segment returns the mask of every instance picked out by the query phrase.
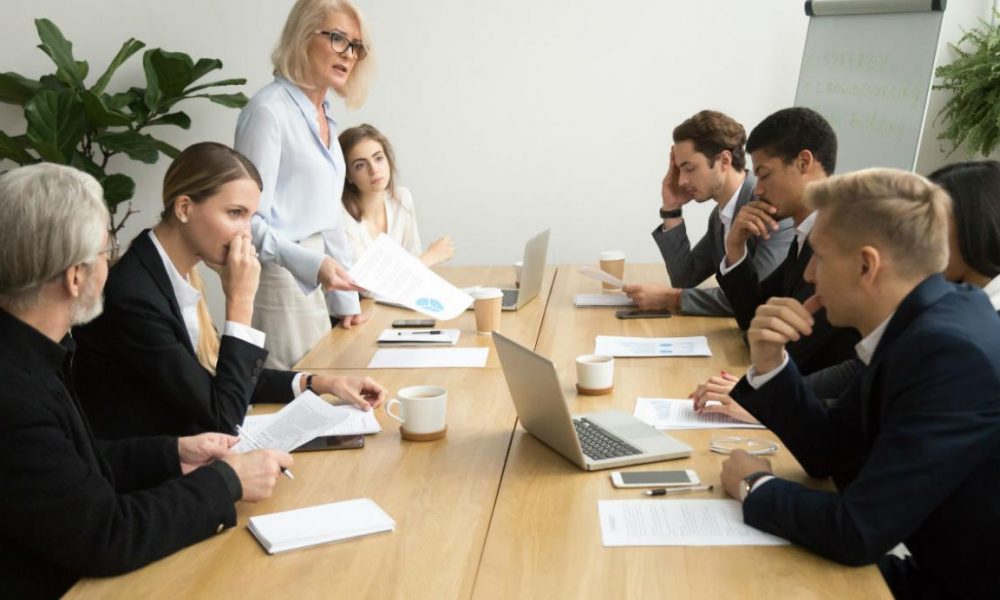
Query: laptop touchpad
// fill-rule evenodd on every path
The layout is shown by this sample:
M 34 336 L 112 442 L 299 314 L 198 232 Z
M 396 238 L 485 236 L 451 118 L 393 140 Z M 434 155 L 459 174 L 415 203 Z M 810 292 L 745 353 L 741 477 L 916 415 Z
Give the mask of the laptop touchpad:
M 651 427 L 642 423 L 635 423 L 631 424 L 619 424 L 615 426 L 615 432 L 627 439 L 638 439 L 662 436 L 662 433 Z

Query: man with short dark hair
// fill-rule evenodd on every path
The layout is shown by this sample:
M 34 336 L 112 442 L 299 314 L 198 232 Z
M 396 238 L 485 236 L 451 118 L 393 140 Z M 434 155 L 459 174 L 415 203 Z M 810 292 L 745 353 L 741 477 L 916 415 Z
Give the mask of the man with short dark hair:
M 733 398 L 776 434 L 811 476 L 833 478 L 838 492 L 817 491 L 772 475 L 769 461 L 737 451 L 723 464 L 721 480 L 727 493 L 742 500 L 745 523 L 787 539 L 827 558 L 853 566 L 878 562 L 895 596 L 901 598 L 994 598 L 1000 590 L 1000 572 L 993 563 L 1000 550 L 1000 324 L 986 295 L 972 286 L 950 284 L 939 274 L 947 263 L 949 197 L 941 188 L 914 174 L 888 169 L 870 169 L 811 184 L 805 194 L 818 215 L 810 237 L 814 250 L 806 275 L 817 293 L 804 303 L 788 298 L 772 298 L 758 309 L 748 331 L 752 366 L 733 391 Z M 791 342 L 814 334 L 815 322 L 809 309 L 824 305 L 831 324 L 858 329 L 864 337 L 856 347 L 862 366 L 835 403 L 827 408 L 806 382 L 786 350 Z M 886 552 L 903 542 L 912 556 L 902 560 Z
M 836 161 L 837 143 L 834 131 L 823 117 L 811 109 L 796 107 L 781 110 L 765 118 L 750 134 L 746 147 L 752 158 L 756 177 L 755 198 L 740 209 L 726 238 L 725 257 L 719 265 L 718 282 L 732 303 L 735 317 L 741 329 L 747 330 L 757 308 L 772 297 L 791 297 L 803 302 L 813 295 L 814 286 L 802 277 L 812 254 L 809 235 L 815 219 L 814 211 L 803 201 L 806 184 L 826 179 L 833 173 Z M 854 357 L 853 345 L 860 339 L 854 330 L 832 327 L 826 320 L 825 312 L 821 308 L 815 316 L 816 324 L 812 335 L 789 343 L 788 351 L 805 375 Z M 782 264 L 769 275 L 763 274 L 749 258 L 749 242 L 755 238 L 766 238 L 779 230 L 781 219 L 791 219 L 794 225 L 794 238 Z
M 107 229 L 109 220 L 100 185 L 93 177 L 69 167 L 43 163 L 15 169 L 0 176 L 0 381 L 0 577 L 0 598 L 53 598 L 62 595 L 82 576 L 111 576 L 135 569 L 236 525 L 235 501 L 256 501 L 270 496 L 281 467 L 290 466 L 293 459 L 282 451 L 260 450 L 243 454 L 229 453 L 237 438 L 213 432 L 190 437 L 130 438 L 110 443 L 95 440 L 72 386 L 71 369 L 74 345 L 68 330 L 99 315 L 109 262 L 118 249 Z
M 725 253 L 725 238 L 736 212 L 750 200 L 755 183 L 754 177 L 746 172 L 745 128 L 730 117 L 717 111 L 703 110 L 674 128 L 669 168 L 662 184 L 660 216 L 663 221 L 651 232 L 666 265 L 672 287 L 653 284 L 627 285 L 623 289 L 641 309 L 666 309 L 692 315 L 733 316 L 732 307 L 723 290 L 717 287 L 704 289 L 696 287 L 715 272 Z M 781 223 L 781 230 L 759 240 L 755 238 L 748 241 L 748 251 L 757 270 L 766 275 L 775 269 L 784 258 L 793 235 L 790 221 Z M 711 199 L 718 203 L 709 216 L 708 230 L 692 250 L 681 208 L 692 200 L 700 203 Z

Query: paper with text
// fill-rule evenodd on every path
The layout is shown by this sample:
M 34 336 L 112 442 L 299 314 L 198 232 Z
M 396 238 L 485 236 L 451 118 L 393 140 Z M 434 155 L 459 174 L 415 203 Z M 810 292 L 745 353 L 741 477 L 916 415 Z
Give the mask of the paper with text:
M 764 429 L 763 425 L 742 422 L 725 415 L 712 413 L 695 413 L 692 399 L 647 398 L 639 397 L 636 402 L 634 412 L 635 417 L 660 430 L 675 429 L 712 429 L 747 428 Z M 710 400 L 708 404 L 720 404 Z
M 453 286 L 429 269 L 416 257 L 410 254 L 386 234 L 380 234 L 349 272 L 350 277 L 359 285 L 383 300 L 403 306 L 440 320 L 450 320 L 462 314 L 473 302 L 472 297 Z
M 613 286 L 617 288 L 621 288 L 625 285 L 624 281 L 602 270 L 587 266 L 579 268 L 579 273 L 584 276 Z
M 597 336 L 594 353 L 601 355 L 619 357 L 659 357 L 682 356 L 712 356 L 705 336 L 661 338 L 606 336 Z
M 573 296 L 574 306 L 579 307 L 634 307 L 636 306 L 633 300 L 624 294 L 612 293 L 606 294 L 577 294 Z
M 367 369 L 390 368 L 463 368 L 467 367 L 478 368 L 486 366 L 490 348 L 482 347 L 475 348 L 445 348 L 423 349 L 381 349 L 377 351 L 368 365 Z
M 317 437 L 321 432 L 334 427 L 348 418 L 347 414 L 341 409 L 330 404 L 310 391 L 306 391 L 273 415 L 269 415 L 264 427 L 250 431 L 245 431 L 240 437 L 240 441 L 233 448 L 233 452 L 245 452 L 260 448 L 276 449 L 288 452 L 302 444 Z
M 383 431 L 375 416 L 375 411 L 365 411 L 345 405 L 333 407 L 346 416 L 344 420 L 326 430 L 319 432 L 315 437 L 342 435 L 364 435 L 377 433 Z M 247 416 L 242 426 L 244 430 L 252 434 L 268 425 L 266 424 L 276 415 L 269 414 L 265 415 L 255 415 Z
M 603 544 L 607 547 L 626 546 L 730 546 L 789 545 L 788 541 L 748 526 L 743 521 L 742 506 L 738 501 L 717 499 L 699 500 L 668 499 L 664 500 L 634 500 L 598 501 Z

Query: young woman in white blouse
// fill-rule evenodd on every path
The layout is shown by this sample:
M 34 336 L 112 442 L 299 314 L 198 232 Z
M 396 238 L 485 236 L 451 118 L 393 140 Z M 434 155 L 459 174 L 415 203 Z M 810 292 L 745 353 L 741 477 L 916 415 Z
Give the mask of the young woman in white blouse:
M 366 27 L 360 11 L 348 0 L 297 0 L 290 12 L 272 59 L 276 79 L 255 94 L 239 116 L 234 147 L 253 161 L 262 176 L 263 186 L 259 207 L 252 224 L 252 240 L 259 253 L 262 268 L 260 285 L 254 304 L 254 327 L 267 333 L 268 367 L 288 370 L 330 330 L 330 315 L 337 316 L 345 329 L 363 322 L 368 318 L 360 312 L 358 290 L 346 273 L 352 261 L 340 211 L 331 210 L 331 200 L 341 197 L 345 173 L 344 158 L 337 143 L 337 130 L 328 96 L 331 91 L 343 98 L 348 108 L 358 108 L 365 100 L 374 65 Z
M 343 204 L 345 231 L 356 261 L 380 234 L 385 233 L 412 254 L 419 257 L 425 265 L 432 266 L 452 258 L 454 254 L 453 244 L 449 236 L 438 239 L 424 251 L 420 239 L 412 196 L 407 188 L 395 185 L 396 177 L 395 156 L 391 144 L 381 132 L 371 125 L 365 124 L 345 130 L 338 138 L 348 166 L 343 195 Z

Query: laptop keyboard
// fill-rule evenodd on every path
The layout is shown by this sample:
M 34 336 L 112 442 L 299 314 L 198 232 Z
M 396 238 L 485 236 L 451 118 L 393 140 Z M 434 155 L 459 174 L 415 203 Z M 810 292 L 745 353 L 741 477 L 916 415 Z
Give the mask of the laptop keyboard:
M 641 454 L 641 451 L 609 433 L 586 418 L 574 418 L 573 422 L 584 454 L 593 460 L 601 460 Z
M 502 307 L 513 307 L 517 305 L 519 293 L 519 289 L 503 289 L 502 292 L 503 293 L 502 304 L 501 302 Z

